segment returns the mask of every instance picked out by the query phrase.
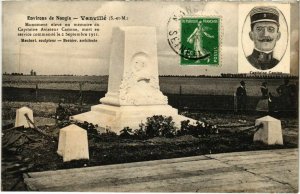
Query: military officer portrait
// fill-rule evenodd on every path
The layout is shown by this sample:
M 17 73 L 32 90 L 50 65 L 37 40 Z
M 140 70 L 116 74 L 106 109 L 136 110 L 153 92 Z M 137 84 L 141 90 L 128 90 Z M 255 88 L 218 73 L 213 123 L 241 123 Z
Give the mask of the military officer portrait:
M 273 52 L 276 47 L 276 43 L 281 37 L 280 27 L 279 20 L 280 15 L 278 10 L 274 7 L 266 6 L 259 6 L 254 8 L 249 12 L 250 18 L 250 24 L 251 30 L 249 34 L 250 39 L 254 42 L 254 47 L 252 53 L 249 55 L 247 57 L 248 62 L 254 67 L 259 70 L 268 70 L 273 68 L 279 63 L 279 59 L 273 56 Z

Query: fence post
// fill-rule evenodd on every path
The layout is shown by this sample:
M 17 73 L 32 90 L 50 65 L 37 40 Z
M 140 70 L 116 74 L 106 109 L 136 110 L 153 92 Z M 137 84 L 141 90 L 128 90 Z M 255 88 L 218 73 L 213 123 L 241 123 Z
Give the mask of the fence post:
M 36 83 L 35 95 L 36 103 L 38 100 L 38 84 Z
M 234 112 L 237 112 L 237 101 L 236 94 L 235 91 L 233 97 L 234 95 L 234 106 L 233 109 L 234 107 Z
M 180 85 L 179 90 L 179 98 L 177 94 L 177 100 L 176 98 L 177 103 L 177 107 L 180 109 L 182 109 L 182 101 L 181 103 L 182 97 L 182 85 Z
M 182 94 L 182 86 L 180 84 L 179 93 L 181 96 Z
M 83 83 L 81 81 L 79 84 L 80 94 L 79 98 L 80 104 L 80 106 L 82 106 L 83 100 L 82 87 Z

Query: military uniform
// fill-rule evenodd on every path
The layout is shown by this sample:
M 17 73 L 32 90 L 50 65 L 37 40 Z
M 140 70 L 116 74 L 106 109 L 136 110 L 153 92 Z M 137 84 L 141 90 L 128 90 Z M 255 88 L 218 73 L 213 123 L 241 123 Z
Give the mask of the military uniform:
M 251 55 L 248 56 L 247 59 L 252 66 L 260 70 L 267 70 L 272 68 L 276 66 L 279 62 L 280 61 L 273 57 L 273 52 L 267 53 L 261 52 L 254 49 Z
M 257 50 L 258 49 L 253 49 L 253 51 L 251 55 L 247 56 L 247 59 L 250 64 L 257 69 L 262 70 L 267 70 L 272 68 L 276 66 L 279 62 L 279 60 L 273 57 L 273 49 L 269 52 L 265 52 Z M 252 31 L 255 24 L 261 22 L 271 22 L 277 24 L 279 27 L 279 13 L 275 8 L 271 7 L 260 6 L 262 7 L 257 7 L 253 8 L 250 12 L 251 28 Z

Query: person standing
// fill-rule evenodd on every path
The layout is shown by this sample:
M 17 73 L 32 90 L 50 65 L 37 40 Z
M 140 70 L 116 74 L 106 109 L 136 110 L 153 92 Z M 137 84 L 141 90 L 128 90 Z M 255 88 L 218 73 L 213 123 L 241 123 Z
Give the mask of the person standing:
M 267 82 L 263 82 L 260 87 L 262 96 L 262 99 L 268 99 L 269 95 L 268 97 L 268 91 Z
M 269 110 L 269 93 L 267 85 L 267 82 L 263 82 L 260 87 L 261 93 L 261 98 L 258 103 L 256 107 L 256 111 L 268 112 Z
M 289 80 L 287 79 L 285 79 L 284 82 L 284 84 L 280 85 L 276 90 L 279 95 L 279 98 L 280 106 L 279 106 L 282 111 L 286 111 L 290 109 L 291 107 L 291 88 L 289 84 Z
M 239 86 L 236 91 L 237 103 L 237 111 L 240 112 L 244 112 L 246 109 L 247 98 L 247 94 L 246 90 L 245 83 L 244 81 L 241 81 Z

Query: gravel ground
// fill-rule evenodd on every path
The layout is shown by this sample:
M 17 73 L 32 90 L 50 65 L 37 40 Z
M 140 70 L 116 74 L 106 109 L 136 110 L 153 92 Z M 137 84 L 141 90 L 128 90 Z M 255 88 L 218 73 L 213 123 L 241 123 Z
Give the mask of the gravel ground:
M 2 111 L 3 125 L 9 126 L 10 123 L 14 123 L 14 110 L 25 105 L 33 109 L 37 126 L 46 133 L 54 137 L 53 139 L 47 138 L 41 135 L 34 130 L 21 128 L 10 130 L 3 127 L 2 136 L 11 133 L 19 132 L 19 134 L 23 134 L 19 140 L 8 146 L 2 146 L 2 191 L 22 191 L 26 190 L 22 177 L 23 173 L 50 170 L 62 169 L 78 167 L 103 165 L 121 163 L 152 160 L 199 155 L 204 154 L 268 149 L 291 148 L 298 147 L 298 118 L 296 117 L 283 115 L 277 116 L 282 122 L 284 145 L 268 146 L 257 142 L 253 144 L 253 131 L 243 131 L 253 125 L 256 119 L 263 115 L 255 113 L 251 113 L 240 115 L 229 112 L 194 112 L 196 113 L 182 112 L 186 115 L 218 126 L 219 133 L 206 136 L 196 137 L 189 135 L 172 138 L 166 138 L 158 137 L 146 140 L 142 140 L 122 139 L 116 136 L 109 136 L 89 137 L 89 144 L 90 160 L 86 161 L 77 161 L 64 163 L 61 157 L 57 155 L 57 140 L 60 128 L 57 125 L 55 119 L 55 110 L 58 104 L 50 103 L 7 102 L 3 102 Z M 89 108 L 88 106 L 82 109 L 83 111 Z

